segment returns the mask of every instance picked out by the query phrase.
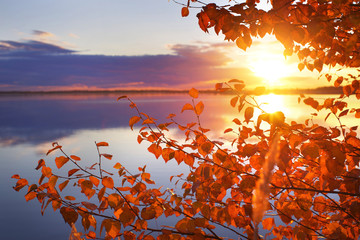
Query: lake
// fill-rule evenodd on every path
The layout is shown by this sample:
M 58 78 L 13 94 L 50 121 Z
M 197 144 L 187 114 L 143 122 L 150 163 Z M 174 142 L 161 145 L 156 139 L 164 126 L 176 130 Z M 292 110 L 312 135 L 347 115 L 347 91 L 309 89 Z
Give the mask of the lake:
M 53 162 L 56 155 L 44 156 L 50 148 L 52 142 L 59 142 L 67 153 L 80 156 L 85 165 L 97 160 L 97 151 L 94 142 L 107 141 L 110 146 L 104 150 L 114 156 L 113 160 L 104 162 L 105 169 L 111 170 L 115 162 L 119 162 L 131 171 L 136 172 L 138 167 L 147 165 L 147 170 L 158 184 L 167 186 L 170 176 L 189 171 L 186 166 L 172 162 L 165 164 L 159 159 L 155 159 L 147 150 L 148 143 L 138 144 L 136 138 L 140 126 L 136 126 L 133 131 L 128 127 L 129 118 L 136 114 L 126 100 L 116 101 L 118 94 L 39 94 L 37 95 L 16 95 L 0 96 L 0 157 L 1 161 L 0 174 L 1 178 L 0 189 L 0 230 L 2 234 L 1 239 L 14 240 L 24 239 L 53 240 L 61 240 L 69 238 L 70 229 L 64 222 L 59 212 L 54 213 L 50 206 L 42 217 L 40 210 L 40 204 L 35 200 L 26 203 L 24 196 L 26 189 L 18 193 L 12 189 L 16 181 L 9 178 L 14 174 L 18 174 L 32 182 L 38 181 L 39 174 L 35 169 L 38 160 L 44 158 L 46 162 Z M 180 123 L 195 122 L 197 118 L 189 111 L 185 111 L 183 115 L 180 114 L 183 105 L 191 100 L 187 94 L 163 94 L 146 93 L 129 95 L 138 106 L 140 110 L 162 121 L 166 121 L 166 117 L 171 113 L 177 114 L 176 120 Z M 227 138 L 221 133 L 227 128 L 233 126 L 232 121 L 234 117 L 242 118 L 242 115 L 229 105 L 230 95 L 200 94 L 200 99 L 206 105 L 201 118 L 202 127 L 211 129 L 210 136 L 217 139 Z M 314 111 L 302 104 L 297 103 L 298 96 L 292 95 L 281 96 L 275 95 L 261 97 L 261 101 L 272 103 L 263 105 L 268 111 L 282 110 L 289 120 L 301 121 Z M 345 124 L 356 124 L 355 119 L 350 117 Z M 324 114 L 313 120 L 322 123 L 324 119 Z M 335 119 L 328 118 L 329 124 L 336 124 Z M 178 131 L 173 131 L 173 136 L 177 137 Z M 318 95 L 317 99 L 327 97 Z

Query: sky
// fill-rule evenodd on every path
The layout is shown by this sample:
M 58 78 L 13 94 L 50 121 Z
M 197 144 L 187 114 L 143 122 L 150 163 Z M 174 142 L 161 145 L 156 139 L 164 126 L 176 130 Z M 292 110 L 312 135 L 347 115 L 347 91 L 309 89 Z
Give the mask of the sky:
M 14 1 L 0 0 L 0 91 L 35 91 L 128 89 L 138 90 L 149 89 L 188 89 L 192 87 L 200 89 L 213 89 L 215 83 L 229 80 L 234 78 L 244 80 L 248 87 L 262 85 L 284 88 L 309 88 L 326 85 L 325 81 L 317 80 L 318 74 L 307 71 L 298 72 L 296 57 L 284 58 L 282 45 L 272 37 L 254 41 L 253 46 L 245 52 L 235 46 L 233 42 L 224 41 L 223 36 L 218 36 L 212 31 L 205 33 L 198 27 L 196 14 L 200 9 L 190 9 L 190 15 L 185 18 L 181 17 L 181 6 L 170 0 L 63 0 L 59 1 L 39 0 L 20 0 Z

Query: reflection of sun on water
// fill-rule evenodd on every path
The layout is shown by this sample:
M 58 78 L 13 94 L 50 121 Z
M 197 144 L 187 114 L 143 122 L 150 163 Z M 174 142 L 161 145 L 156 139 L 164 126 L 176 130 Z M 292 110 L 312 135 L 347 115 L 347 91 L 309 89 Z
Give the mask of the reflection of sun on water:
M 280 111 L 283 112 L 286 116 L 289 111 L 286 106 L 284 100 L 284 96 L 280 95 L 272 94 L 268 94 L 270 95 L 264 95 L 257 97 L 257 100 L 263 110 L 268 113 L 272 113 L 278 111 Z

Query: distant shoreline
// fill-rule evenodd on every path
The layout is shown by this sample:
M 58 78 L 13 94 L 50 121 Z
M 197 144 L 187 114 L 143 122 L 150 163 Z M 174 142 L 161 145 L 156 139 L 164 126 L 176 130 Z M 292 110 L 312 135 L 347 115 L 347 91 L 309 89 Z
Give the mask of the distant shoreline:
M 188 93 L 188 90 L 166 90 L 160 89 L 162 90 L 79 90 L 57 91 L 0 91 L 0 96 L 19 95 L 91 95 L 95 94 L 99 95 L 118 94 L 184 94 Z M 330 87 L 318 87 L 320 88 L 308 89 L 267 89 L 264 94 L 272 94 L 270 93 L 281 95 L 309 94 L 342 94 L 342 88 Z M 231 94 L 234 93 L 230 91 L 222 92 L 214 90 L 199 90 L 200 93 L 211 94 Z M 251 94 L 251 91 L 243 91 L 246 93 Z

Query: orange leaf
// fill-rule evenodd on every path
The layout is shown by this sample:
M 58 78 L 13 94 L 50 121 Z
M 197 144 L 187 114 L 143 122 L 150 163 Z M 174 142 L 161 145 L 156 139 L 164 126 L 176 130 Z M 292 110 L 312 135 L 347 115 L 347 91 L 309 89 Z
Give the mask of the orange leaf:
M 123 166 L 119 163 L 117 163 L 112 167 L 116 169 L 121 169 L 122 167 Z
M 129 125 L 133 131 L 133 128 L 134 124 L 135 124 L 141 120 L 142 119 L 138 116 L 135 116 L 131 117 L 129 121 Z
M 83 206 L 84 206 L 88 209 L 93 211 L 97 209 L 97 206 L 95 204 L 88 202 L 81 202 Z
M 26 194 L 25 197 L 26 201 L 29 201 L 33 199 L 37 196 L 37 193 L 35 192 L 30 192 Z
M 71 155 L 70 158 L 76 161 L 80 161 L 81 159 L 81 158 L 75 155 Z
M 104 177 L 102 180 L 102 182 L 103 186 L 108 188 L 113 189 L 114 185 L 113 179 L 110 177 Z
M 20 179 L 20 176 L 17 174 L 14 175 L 10 178 L 19 179 Z
M 108 146 L 110 145 L 106 142 L 98 142 L 100 143 L 96 143 L 97 148 L 98 147 L 103 146 Z
M 13 187 L 15 191 L 19 191 L 21 189 L 25 186 L 28 185 L 28 181 L 25 179 L 19 179 L 17 182 L 15 187 Z
M 236 40 L 236 45 L 241 49 L 245 51 L 246 51 L 246 50 L 248 46 L 244 40 L 244 38 L 242 37 L 238 37 Z
M 235 107 L 237 103 L 239 98 L 237 97 L 233 97 L 230 101 L 231 106 L 234 107 Z
M 68 171 L 68 177 L 72 176 L 73 174 L 80 170 L 81 169 L 72 169 Z
M 352 92 L 352 90 L 350 86 L 351 85 L 347 85 L 343 87 L 343 91 L 346 96 L 350 96 Z
M 193 88 L 189 90 L 189 95 L 193 98 L 198 98 L 199 93 L 198 90 L 197 90 Z
M 72 196 L 65 196 L 64 198 L 67 200 L 72 201 L 76 200 L 76 198 Z
M 78 217 L 78 213 L 74 210 L 72 208 L 66 207 L 62 207 L 60 210 L 60 212 L 62 215 L 66 223 L 67 223 L 71 226 L 77 221 Z
M 41 168 L 41 167 L 45 165 L 45 163 L 44 159 L 40 159 L 38 162 L 38 164 L 36 168 L 35 169 L 37 170 Z
M 199 115 L 203 112 L 204 106 L 203 102 L 201 100 L 195 107 L 195 112 L 198 116 Z
M 52 175 L 49 180 L 48 184 L 49 184 L 50 189 L 54 189 L 55 186 L 58 179 L 58 177 L 53 175 Z
M 118 97 L 117 100 L 118 101 L 121 99 L 127 98 L 127 96 L 125 95 Z
M 101 154 L 102 156 L 110 160 L 112 159 L 113 155 L 109 154 Z
M 100 182 L 100 180 L 98 178 L 91 176 L 90 175 L 89 179 L 97 188 Z
M 69 180 L 64 181 L 63 183 L 59 184 L 59 188 L 61 192 L 65 187 L 66 187 L 69 182 Z
M 56 157 L 55 160 L 56 165 L 58 168 L 59 169 L 65 164 L 69 161 L 69 158 L 68 158 L 64 156 L 59 156 L 61 157 Z
M 298 66 L 299 71 L 301 71 L 305 68 L 305 64 L 303 63 L 299 63 Z
M 96 233 L 92 231 L 89 231 L 86 235 L 87 238 L 92 239 L 96 239 Z
M 245 87 L 245 84 L 235 84 L 234 87 L 238 92 L 242 91 Z
M 349 111 L 349 109 L 347 109 L 343 111 L 339 114 L 338 118 L 339 117 L 341 117 L 347 115 Z
M 250 119 L 253 117 L 254 109 L 253 107 L 247 107 L 245 110 L 244 116 L 245 118 L 245 122 L 249 123 Z
M 190 104 L 188 103 L 184 105 L 181 111 L 182 112 L 186 110 L 194 110 L 193 106 Z
M 42 169 L 42 174 L 46 177 L 50 178 L 52 174 L 52 171 L 50 167 L 43 166 Z
M 188 7 L 183 7 L 181 11 L 182 18 L 183 17 L 187 17 L 189 15 L 189 11 Z
M 271 229 L 275 224 L 274 219 L 272 218 L 266 218 L 262 220 L 262 222 L 263 228 L 267 230 L 271 230 Z

